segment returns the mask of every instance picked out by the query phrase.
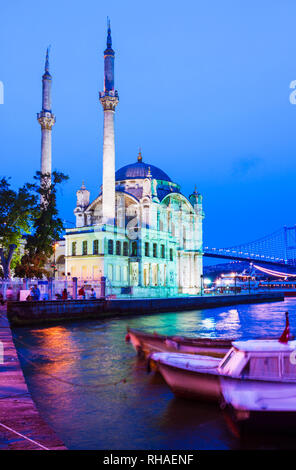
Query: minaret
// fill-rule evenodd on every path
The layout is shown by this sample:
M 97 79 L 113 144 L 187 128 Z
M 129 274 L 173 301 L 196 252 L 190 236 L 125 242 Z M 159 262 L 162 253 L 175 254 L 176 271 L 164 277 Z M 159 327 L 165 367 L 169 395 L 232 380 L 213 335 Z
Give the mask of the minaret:
M 99 94 L 100 101 L 103 107 L 104 113 L 104 126 L 103 149 L 103 178 L 102 201 L 102 211 L 103 223 L 114 225 L 115 217 L 115 152 L 114 129 L 114 123 L 115 109 L 119 101 L 118 93 L 114 88 L 114 60 L 115 54 L 112 48 L 112 44 L 110 22 L 108 21 L 107 43 L 107 47 L 104 53 L 104 91 Z
M 55 123 L 55 117 L 52 113 L 51 106 L 51 92 L 52 78 L 49 72 L 49 50 L 48 48 L 46 53 L 45 68 L 45 72 L 42 77 L 42 108 L 41 112 L 37 114 L 37 119 L 41 126 L 41 166 L 40 170 L 42 174 L 51 174 L 52 169 L 51 144 L 51 132 L 52 128 Z

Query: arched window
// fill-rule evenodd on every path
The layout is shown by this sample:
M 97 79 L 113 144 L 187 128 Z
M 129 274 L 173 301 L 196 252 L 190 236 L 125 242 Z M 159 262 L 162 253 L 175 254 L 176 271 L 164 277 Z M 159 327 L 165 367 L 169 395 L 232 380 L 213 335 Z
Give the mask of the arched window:
M 82 255 L 87 255 L 88 251 L 88 246 L 87 246 L 88 244 L 86 240 L 85 239 L 82 243 Z
M 123 242 L 123 256 L 128 256 L 129 254 L 128 246 L 128 242 L 124 241 L 126 242 Z
M 113 255 L 113 240 L 108 240 L 108 254 Z
M 133 242 L 132 243 L 132 252 L 131 256 L 137 256 L 137 242 L 135 241 Z
M 120 241 L 116 241 L 116 255 L 121 255 L 121 243 Z
M 99 242 L 98 240 L 94 240 L 93 243 L 93 254 L 96 255 L 98 254 L 99 246 Z

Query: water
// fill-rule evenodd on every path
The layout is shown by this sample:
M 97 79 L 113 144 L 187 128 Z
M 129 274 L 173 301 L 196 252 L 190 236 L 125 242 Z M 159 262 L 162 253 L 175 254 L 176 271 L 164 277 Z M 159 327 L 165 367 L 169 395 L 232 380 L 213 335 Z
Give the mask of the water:
M 218 407 L 186 400 L 176 399 L 159 375 L 147 374 L 145 364 L 136 358 L 133 348 L 124 341 L 127 326 L 155 331 L 164 334 L 179 334 L 192 336 L 245 338 L 279 336 L 284 327 L 286 309 L 290 312 L 291 332 L 296 334 L 296 299 L 290 299 L 283 302 L 236 306 L 187 312 L 154 314 L 135 318 L 115 318 L 111 320 L 99 320 L 33 328 L 19 328 L 14 330 L 14 337 L 26 379 L 33 398 L 41 414 L 70 449 L 223 449 L 256 448 L 294 448 L 294 441 L 280 436 L 250 438 L 246 441 L 239 441 L 230 433 L 222 417 Z

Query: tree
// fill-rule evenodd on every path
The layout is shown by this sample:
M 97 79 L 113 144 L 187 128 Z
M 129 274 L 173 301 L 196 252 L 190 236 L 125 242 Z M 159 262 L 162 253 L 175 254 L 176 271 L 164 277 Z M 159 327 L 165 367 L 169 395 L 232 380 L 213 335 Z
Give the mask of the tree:
M 25 254 L 22 256 L 21 261 L 15 268 L 15 273 L 20 277 L 33 278 L 31 277 L 41 278 L 44 276 L 49 276 L 49 272 L 46 269 L 46 264 L 53 253 L 53 247 L 54 241 L 59 239 L 64 229 L 63 221 L 58 217 L 58 213 L 56 200 L 57 188 L 59 184 L 68 179 L 69 177 L 59 172 L 54 172 L 50 175 L 37 172 L 35 177 L 36 183 L 29 185 L 30 189 L 34 192 L 39 195 L 41 201 L 37 212 L 33 220 L 32 229 L 32 233 L 27 236 L 25 250 Z
M 0 257 L 3 274 L 4 279 L 10 278 L 11 272 L 11 263 L 16 250 L 21 246 L 23 235 L 30 231 L 34 216 L 36 216 L 37 197 L 31 191 L 30 185 L 26 184 L 16 191 L 12 189 L 7 177 L 0 180 Z

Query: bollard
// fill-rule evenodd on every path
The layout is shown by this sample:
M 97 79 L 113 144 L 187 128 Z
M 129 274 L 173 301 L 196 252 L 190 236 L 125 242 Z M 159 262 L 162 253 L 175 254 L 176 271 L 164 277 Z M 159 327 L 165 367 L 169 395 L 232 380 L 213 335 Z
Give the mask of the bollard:
M 100 296 L 101 298 L 105 298 L 106 296 L 106 277 L 104 276 L 101 277 L 100 292 Z
M 73 288 L 72 293 L 73 300 L 75 300 L 77 299 L 77 277 L 73 277 L 72 279 L 73 283 L 72 290 Z
M 48 298 L 49 300 L 53 300 L 53 280 L 54 279 L 50 278 L 48 280 Z

